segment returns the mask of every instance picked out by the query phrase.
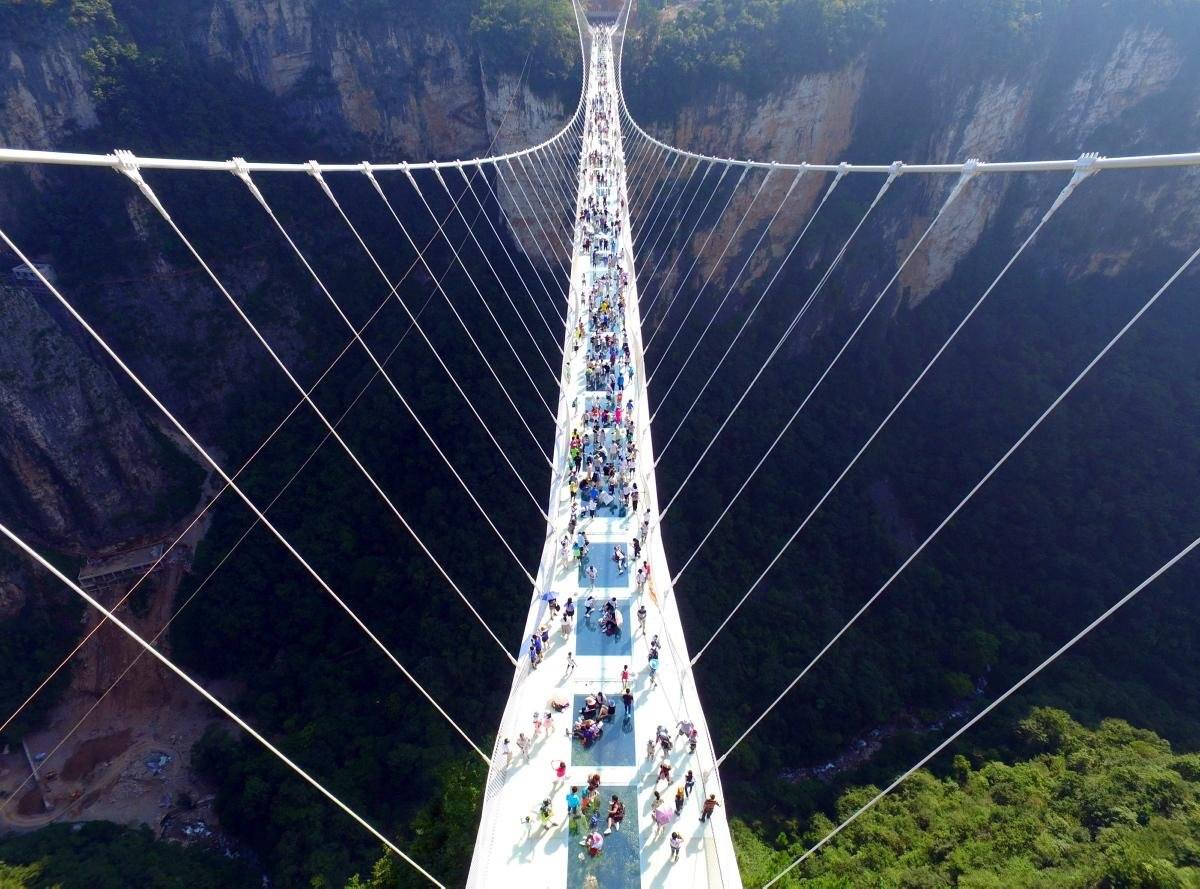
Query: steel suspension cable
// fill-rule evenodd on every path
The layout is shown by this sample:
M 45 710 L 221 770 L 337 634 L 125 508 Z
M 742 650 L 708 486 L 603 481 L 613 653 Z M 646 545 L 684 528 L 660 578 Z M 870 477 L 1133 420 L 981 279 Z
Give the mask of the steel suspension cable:
M 182 680 L 310 785 L 436 886 L 446 889 L 442 884 L 406 854 L 393 842 L 273 744 L 236 713 L 212 694 L 169 658 L 160 652 L 98 601 L 87 593 L 5 525 L 0 522 L 0 533 L 90 605 L 134 642 Z
M 536 583 L 509 542 L 461 475 L 458 470 L 381 363 L 375 353 L 356 330 L 355 326 L 279 219 L 248 171 L 242 170 L 236 174 L 270 218 L 305 268 L 369 358 L 378 373 L 382 375 L 388 386 L 462 488 L 532 587 Z M 408 533 L 447 581 L 466 602 L 465 597 L 390 497 L 368 476 L 368 480 Z M 349 220 L 322 178 L 317 180 L 349 225 Z M 395 289 L 387 275 L 379 269 L 390 290 Z M 358 236 L 357 230 L 351 225 L 352 231 Z
M 565 242 L 561 233 L 554 225 L 552 215 L 545 208 L 539 196 L 539 203 L 540 213 L 534 208 L 532 200 L 528 196 L 525 186 L 512 163 L 508 161 L 507 165 L 523 196 L 529 209 L 539 228 L 552 247 L 557 247 L 557 252 L 552 251 L 559 269 L 559 273 L 565 276 L 568 272 L 567 262 L 569 255 L 570 246 Z M 522 163 L 522 170 L 528 179 L 528 173 Z
M 754 245 L 747 253 L 745 260 L 733 278 L 725 294 L 717 305 L 700 335 L 694 339 L 691 348 L 662 395 L 651 419 L 657 415 L 714 324 L 722 309 L 736 288 L 750 263 L 754 258 L 804 174 L 802 170 L 794 176 L 785 193 Z M 714 376 L 723 361 L 764 300 L 769 288 L 764 288 L 751 310 L 743 321 L 738 331 L 721 360 L 710 376 L 709 380 Z M 669 351 L 683 326 L 680 326 L 659 359 L 659 365 Z M 809 221 L 809 225 L 815 217 L 815 212 Z M 818 204 L 818 212 L 822 204 Z
M 396 298 L 429 349 L 431 353 L 492 443 L 537 508 L 540 514 L 545 517 L 546 513 L 537 501 L 520 471 L 516 468 L 504 447 L 499 443 L 487 422 L 482 418 L 474 404 L 444 360 L 440 351 L 433 343 L 403 300 Z M 369 165 L 363 171 L 397 224 L 408 243 L 415 247 L 415 241 L 391 204 Z M 445 276 L 436 276 L 422 252 L 418 254 L 418 259 L 426 272 L 434 281 L 436 291 L 442 296 L 444 301 L 455 310 L 443 285 Z M 550 465 L 550 460 L 532 430 L 524 424 L 534 442 L 535 446 Z M 485 358 L 484 361 L 501 391 L 507 396 L 507 390 Z M 460 317 L 459 322 L 465 326 Z
M 652 335 L 660 329 L 671 309 L 678 298 L 700 259 L 704 254 L 717 228 L 718 224 L 732 205 L 733 200 L 748 176 L 749 172 L 748 168 L 742 168 L 738 177 L 726 198 L 724 203 L 713 224 L 708 230 L 700 247 L 694 254 L 687 270 L 681 277 Z M 659 289 L 650 301 L 645 314 L 648 318 L 663 290 L 661 284 Z M 728 164 L 726 170 L 730 169 Z
M 153 646 L 167 631 L 171 625 L 190 604 L 258 526 L 260 522 L 255 518 L 218 562 L 182 603 L 178 605 L 150 641 Z M 88 709 L 52 748 L 42 762 L 48 763 L 143 657 L 146 651 L 139 651 L 120 673 L 91 704 Z M 264 513 L 269 512 L 299 477 L 332 436 L 326 432 L 321 440 L 263 509 Z M 376 370 L 334 422 L 335 428 L 342 423 L 381 374 Z M 106 625 L 106 619 L 102 616 L 66 659 L 52 672 L 43 685 L 55 676 L 99 629 Z M 118 612 L 135 590 L 155 569 L 160 562 L 156 561 L 110 609 L 114 613 Z M 200 519 L 219 496 L 220 492 L 207 503 L 193 523 L 168 547 L 159 561 L 173 548 Z M 383 358 L 383 365 L 387 365 L 407 337 L 410 326 Z M 32 772 L 0 807 L 1 813 L 12 798 L 18 798 L 21 791 L 36 774 Z M 296 407 L 305 404 L 302 399 Z M 427 299 L 434 297 L 432 291 Z
M 561 323 L 565 325 L 565 316 L 559 308 L 559 300 L 552 293 L 531 255 L 525 248 L 517 234 L 517 227 L 505 208 L 503 203 L 486 176 L 482 179 L 488 192 L 513 236 L 514 242 L 520 249 L 547 297 Z M 547 274 L 551 276 L 551 280 L 555 280 L 549 263 L 542 254 L 543 262 L 546 266 Z M 540 253 L 541 249 L 538 239 L 534 238 L 535 245 Z M 565 293 L 559 283 L 561 297 L 565 300 Z M 497 181 L 501 180 L 500 170 L 496 168 Z
M 684 242 L 679 242 L 678 238 L 681 230 L 706 182 L 715 165 L 709 161 L 706 168 L 683 211 L 675 225 L 674 229 L 664 245 L 648 275 L 643 276 L 643 283 L 648 286 L 654 279 L 660 267 L 672 244 L 677 244 L 676 258 L 682 251 Z M 714 187 L 718 187 L 728 169 L 728 165 L 722 165 L 722 174 Z M 658 250 L 659 244 L 657 240 L 651 247 L 651 256 Z M 700 217 L 696 216 L 693 225 L 693 231 Z
M 693 547 L 686 560 L 671 580 L 668 589 L 668 593 L 675 587 L 683 573 L 691 563 L 746 489 L 823 382 L 855 339 L 875 310 L 942 217 L 947 209 L 961 193 L 966 184 L 974 175 L 970 172 L 964 172 L 920 237 L 906 255 L 891 278 L 883 287 L 855 327 L 771 443 L 715 521 L 697 545 Z
M 697 162 L 692 165 L 686 180 L 682 176 L 682 170 L 672 180 L 670 188 L 653 216 L 641 230 L 638 246 L 635 246 L 635 263 L 640 255 L 644 255 L 647 244 L 653 236 L 655 246 L 666 227 L 700 164 Z M 657 235 L 652 235 L 655 224 L 660 224 Z M 670 199 L 678 192 L 673 205 Z M 670 204 L 671 210 L 665 211 Z
M 560 168 L 556 165 L 552 154 L 538 153 L 533 156 L 541 171 L 542 180 L 545 184 L 561 214 L 560 223 L 568 244 L 572 242 L 572 212 L 564 191 L 564 182 Z
M 680 155 L 668 155 L 671 159 L 666 171 L 658 178 L 656 187 L 648 204 L 642 205 L 641 218 L 638 223 L 638 229 L 644 229 L 652 220 L 652 213 L 657 218 L 655 211 L 669 191 L 673 191 L 676 181 L 674 177 L 675 169 L 680 160 Z
M 118 611 L 133 594 L 149 577 L 229 489 L 229 485 L 225 485 L 208 499 L 188 525 L 164 549 L 156 559 L 136 580 L 112 607 L 113 612 Z M 13 722 L 105 624 L 102 619 L 79 641 L 69 654 L 52 669 L 34 689 L 0 725 L 0 735 Z M 301 397 L 283 418 L 233 474 L 232 478 L 237 479 L 270 443 L 305 403 Z M 418 259 L 414 258 L 391 292 L 387 294 L 357 332 L 360 336 L 373 322 L 391 300 L 399 286 L 418 264 Z M 352 337 L 344 343 L 338 354 L 307 391 L 310 396 L 353 347 L 356 338 Z M 511 98 L 488 150 L 491 151 L 511 112 L 512 102 Z M 385 360 L 385 364 L 405 340 L 415 325 L 411 321 Z M 351 407 L 356 405 L 379 374 L 375 373 L 351 403 Z M 303 463 L 301 469 L 307 466 L 320 448 L 329 439 L 328 434 Z M 417 318 L 423 313 L 436 291 L 431 290 L 417 313 Z M 548 520 L 540 505 L 526 486 L 527 492 L 541 515 Z M 482 167 L 475 166 L 467 183 L 481 173 Z M 428 239 L 421 252 L 428 250 L 437 236 Z M 348 413 L 348 408 L 334 424 L 338 426 Z M 298 475 L 299 470 L 284 487 L 284 491 Z M 237 548 L 236 543 L 225 559 Z M 452 261 L 443 276 L 453 267 Z M 518 480 L 523 482 L 523 477 L 518 473 Z M 526 67 L 531 56 L 527 55 Z M 523 65 L 522 78 L 526 69 Z M 267 509 L 276 501 L 272 500 Z
M 551 378 L 557 382 L 558 374 L 545 355 L 537 339 L 525 320 L 524 315 L 516 306 L 502 277 L 493 265 L 488 253 L 475 235 L 473 225 L 468 222 L 461 206 L 462 192 L 456 197 L 452 194 L 440 171 L 436 171 L 436 177 L 452 204 L 452 210 L 462 220 L 470 239 L 475 245 L 489 270 L 500 287 L 501 291 L 533 345 L 536 352 L 542 360 Z
M 411 171 L 404 170 L 409 182 L 452 253 L 501 336 L 521 368 L 539 400 L 552 420 L 556 419 L 553 411 L 544 397 L 491 308 L 487 299 L 466 266 L 459 252 L 430 205 Z M 549 458 L 508 390 L 500 381 L 488 359 L 456 307 L 447 295 L 446 301 L 476 350 L 502 389 L 506 399 L 548 462 Z M 369 164 L 363 166 L 364 173 L 371 171 Z
M 688 175 L 684 178 L 682 169 L 672 178 L 670 187 L 653 215 L 638 231 L 636 236 L 630 238 L 634 245 L 635 263 L 638 257 L 646 254 L 647 245 L 653 241 L 651 253 L 667 227 L 700 164 L 698 162 L 691 165 Z
M 570 242 L 568 236 L 565 232 L 562 218 L 564 214 L 560 205 L 556 207 L 552 194 L 548 201 L 542 196 L 546 193 L 545 187 L 534 181 L 533 177 L 523 158 L 518 160 L 523 173 L 531 191 L 537 199 L 538 205 L 561 251 L 560 261 L 565 265 L 570 260 Z
M 648 300 L 647 315 L 651 312 L 659 297 L 685 251 L 685 246 L 691 244 L 695 236 L 696 231 L 701 221 L 705 218 L 731 167 L 727 164 L 721 164 L 721 172 L 716 183 L 712 187 L 701 210 L 694 216 L 692 225 L 686 238 L 679 244 L 672 261 L 663 275 L 659 277 L 653 293 Z M 647 281 L 648 285 L 655 274 L 664 256 L 660 257 Z M 684 213 L 685 218 L 690 211 L 690 205 Z M 688 275 L 694 267 L 694 261 L 688 270 Z
M 506 657 L 515 665 L 516 661 L 469 599 L 456 584 L 442 565 L 411 527 L 376 480 L 342 436 L 335 430 L 323 411 L 316 404 L 238 302 L 176 223 L 151 187 L 139 173 L 133 155 L 126 155 L 122 172 L 138 189 L 146 199 L 159 213 L 263 347 L 288 380 L 301 395 L 319 420 L 330 432 L 351 461 L 409 533 L 437 570 L 469 609 Z
M 551 337 L 551 342 L 561 357 L 562 347 L 558 342 L 554 330 L 542 310 L 536 297 L 519 268 L 503 238 L 486 212 L 481 198 L 475 190 L 471 181 L 467 176 L 465 170 L 460 168 L 459 172 L 465 183 L 468 191 L 476 202 L 480 212 L 476 216 L 477 220 L 481 215 L 487 223 L 495 239 L 500 245 L 505 256 L 525 290 L 535 310 Z M 566 323 L 560 316 L 560 322 Z M 548 289 L 545 293 L 550 296 Z
M 533 226 L 526 223 L 527 228 L 548 275 L 554 280 L 558 281 L 563 300 L 567 301 L 567 292 L 562 283 L 568 276 L 561 263 L 552 262 L 547 257 L 542 245 L 543 240 L 549 244 L 548 236 L 536 214 L 531 211 L 529 215 L 533 217 L 533 221 L 541 232 L 541 238 L 533 235 Z M 508 195 L 516 212 L 521 213 L 520 205 L 501 168 L 498 163 L 495 167 L 498 181 Z M 523 220 L 529 218 L 522 213 Z M 510 227 L 512 227 L 511 217 L 509 217 Z M 510 175 L 514 175 L 510 166 Z M 554 268 L 558 263 L 558 270 Z M 550 254 L 553 255 L 553 247 Z
M 627 187 L 632 184 L 635 190 L 628 198 L 629 202 L 630 218 L 632 222 L 632 207 L 634 202 L 640 199 L 648 187 L 647 183 L 644 179 L 644 175 L 648 170 L 651 163 L 657 160 L 659 150 L 648 142 L 644 142 L 641 146 L 635 149 L 634 156 L 629 163 L 627 169 Z
M 805 517 L 768 565 L 693 659 L 694 665 L 749 597 L 855 465 L 939 359 L 957 337 L 959 333 L 1054 214 L 1073 193 L 1080 183 L 1096 170 L 1091 165 L 1095 156 L 1085 156 L 1079 160 L 1080 166 L 1038 222 L 981 295 L 964 316 L 896 403 Z M 805 671 L 823 655 L 857 619 L 857 614 L 834 637 Z M 803 672 L 789 686 L 784 695 L 803 677 Z M 864 613 L 876 594 L 858 614 Z
M 709 441 L 699 457 L 689 469 L 687 476 L 674 493 L 660 517 L 677 498 L 700 464 L 711 450 L 712 446 L 731 420 L 805 314 L 838 266 L 858 232 L 887 192 L 898 174 L 901 166 L 897 164 L 884 183 L 810 294 L 757 371 L 735 404 Z M 706 381 L 656 459 L 655 466 L 662 459 L 662 455 L 670 445 L 729 353 L 729 348 Z M 777 279 L 799 242 L 797 241 L 777 269 L 760 296 L 759 303 Z
M 655 377 L 662 363 L 683 329 L 707 287 L 721 266 L 729 250 L 737 240 L 746 222 L 774 171 L 768 171 L 759 183 L 752 198 L 739 218 L 738 222 L 701 286 L 697 291 L 688 309 L 662 353 L 656 361 L 654 370 L 650 372 L 647 378 L 648 385 Z M 645 344 L 646 351 L 650 348 L 660 330 L 666 315 L 665 313 Z
M 1 227 L 0 238 L 74 320 L 171 424 L 188 443 L 237 495 L 279 542 L 348 616 L 486 763 L 491 761 L 475 743 L 376 635 L 297 550 L 191 433 L 90 324 L 17 246 Z M 140 177 L 130 159 L 125 160 L 131 166 L 124 167 Z
M 639 193 L 630 198 L 629 215 L 631 226 L 639 228 L 644 220 L 646 207 L 651 203 L 653 197 L 662 186 L 665 180 L 661 176 L 662 171 L 667 165 L 667 160 L 672 157 L 671 153 L 656 149 L 649 155 L 643 168 L 637 175 L 644 183 Z

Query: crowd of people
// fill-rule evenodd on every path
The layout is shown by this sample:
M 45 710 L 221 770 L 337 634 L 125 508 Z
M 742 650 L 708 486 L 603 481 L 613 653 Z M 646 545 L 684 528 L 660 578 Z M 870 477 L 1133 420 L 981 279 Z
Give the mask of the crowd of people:
M 651 565 L 643 554 L 652 521 L 638 478 L 637 401 L 633 390 L 637 371 L 627 332 L 627 301 L 632 298 L 630 271 L 622 245 L 628 213 L 620 178 L 610 46 L 597 53 L 592 73 L 596 87 L 586 102 L 589 126 L 582 173 L 588 187 L 578 211 L 576 242 L 584 257 L 581 279 L 572 291 L 578 319 L 572 331 L 574 362 L 582 361 L 584 389 L 572 402 L 565 484 L 569 490 L 570 514 L 566 532 L 558 541 L 560 564 L 579 572 L 580 592 L 560 606 L 554 593 L 547 593 L 548 619 L 529 637 L 528 654 L 533 668 L 542 663 L 553 643 L 550 631 L 557 620 L 563 639 L 569 638 L 577 616 L 610 637 L 620 635 L 625 620 L 618 598 L 595 594 L 603 559 L 612 560 L 616 577 L 627 577 L 639 600 L 651 581 Z M 691 720 L 683 719 L 673 732 L 660 725 L 648 745 L 647 767 L 654 782 L 650 807 L 654 842 L 665 836 L 669 825 L 681 816 L 696 783 L 692 768 L 678 776 L 671 756 L 683 755 L 679 772 L 696 749 L 698 732 Z M 600 773 L 593 772 L 584 787 L 572 785 L 565 795 L 568 825 L 579 829 L 580 858 L 602 856 L 606 837 L 621 829 L 627 805 L 616 792 L 602 800 Z M 620 711 L 627 730 L 635 706 L 635 674 L 624 664 L 617 688 L 597 688 L 585 696 L 564 732 L 586 749 L 600 742 Z M 515 754 L 507 738 L 501 747 L 506 767 L 516 755 L 527 763 L 530 749 L 553 730 L 553 715 L 566 709 L 571 696 L 564 690 L 553 695 L 546 710 L 534 712 L 532 735 L 519 734 Z M 627 519 L 636 530 L 626 543 L 594 543 L 587 533 L 598 519 Z M 524 821 L 549 830 L 553 825 L 554 796 L 565 782 L 566 764 L 555 762 L 555 788 Z M 648 640 L 647 688 L 656 688 L 661 647 L 657 634 Z M 669 832 L 670 861 L 677 861 L 685 841 L 679 830 Z M 637 627 L 644 638 L 647 634 L 645 601 L 638 601 Z M 716 798 L 711 796 L 701 804 L 702 822 L 716 809 Z M 568 651 L 566 679 L 576 664 Z M 688 750 L 673 751 L 681 737 Z

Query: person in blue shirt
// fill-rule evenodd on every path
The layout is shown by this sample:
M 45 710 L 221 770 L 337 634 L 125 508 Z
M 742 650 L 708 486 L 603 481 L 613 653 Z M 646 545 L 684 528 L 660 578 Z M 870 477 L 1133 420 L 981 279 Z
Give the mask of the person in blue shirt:
M 569 792 L 566 796 L 566 800 L 568 819 L 578 817 L 580 813 L 581 800 L 578 786 L 572 786 Z

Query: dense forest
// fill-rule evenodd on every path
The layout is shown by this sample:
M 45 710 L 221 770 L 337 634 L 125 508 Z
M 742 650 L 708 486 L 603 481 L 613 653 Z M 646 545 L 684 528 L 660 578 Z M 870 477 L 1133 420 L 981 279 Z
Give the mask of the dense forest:
M 944 777 L 921 772 L 844 831 L 832 848 L 796 869 L 777 885 L 788 887 L 895 886 L 1034 887 L 1185 887 L 1200 884 L 1200 761 L 1196 754 L 1176 754 L 1159 736 L 1117 720 L 1104 720 L 1094 730 L 1082 727 L 1063 711 L 1040 708 L 1018 723 L 1012 742 L 1021 757 L 1012 762 L 988 761 L 977 765 L 959 754 Z M 743 826 L 736 827 L 746 885 L 761 886 L 835 826 L 828 816 L 816 816 L 799 836 L 783 831 L 768 845 Z M 849 816 L 878 792 L 868 785 L 841 795 L 832 813 L 838 820 Z
M 930 748 L 944 727 L 1014 680 L 1172 551 L 1198 527 L 1196 306 L 1176 298 L 1162 308 L 913 569 L 729 761 L 723 773 L 747 885 L 758 885 Z M 1195 753 L 1200 744 L 1197 569 L 1185 564 L 795 874 L 794 886 L 1195 886 L 1200 858 Z M 1093 281 L 1044 271 L 1008 293 L 961 344 L 696 668 L 718 747 L 728 745 L 948 509 L 1143 296 L 1158 267 L 1135 266 L 1098 294 Z M 220 505 L 179 596 L 171 650 L 190 671 L 238 686 L 237 709 L 450 885 L 463 881 L 478 817 L 482 769 L 453 733 L 233 498 Z M 490 743 L 507 688 L 507 663 L 310 413 L 299 413 L 248 470 L 243 484 L 294 541 L 477 740 Z M 213 729 L 193 751 L 193 763 L 216 790 L 219 819 L 246 851 L 239 864 L 107 826 L 61 827 L 0 841 L 0 886 L 258 885 L 264 871 L 277 887 L 409 887 L 420 883 L 248 739 Z M 65 17 L 103 25 L 88 54 L 101 104 L 100 123 L 64 149 L 130 144 L 140 152 L 207 156 L 366 152 L 345 133 L 322 144 L 273 97 L 182 51 L 173 24 L 188 5 L 112 0 L 1 2 L 0 27 Z M 790 437 L 679 590 L 691 645 L 704 641 L 797 523 L 798 504 L 813 503 L 1011 247 L 994 242 L 967 260 L 937 298 L 906 310 L 902 325 L 882 318 Z M 901 5 L 880 0 L 710 0 L 661 15 L 647 2 L 629 49 L 630 98 L 641 114 L 664 120 L 689 93 L 723 81 L 751 94 L 864 51 Z M 360 353 L 318 388 L 317 400 L 384 486 L 417 524 L 503 640 L 518 640 L 528 586 Z M 52 249 L 62 278 L 125 354 L 145 354 L 146 322 L 83 286 L 95 276 L 189 261 L 169 232 L 130 219 L 126 182 L 57 169 L 14 234 Z M 276 321 L 305 380 L 313 380 L 336 356 L 344 329 L 236 181 L 164 176 L 153 179 L 168 207 L 184 207 L 201 253 L 232 269 L 247 252 L 263 258 L 273 275 L 246 297 L 254 317 Z M 475 487 L 507 501 L 495 518 L 526 566 L 540 554 L 537 512 L 497 481 L 507 473 L 401 312 L 390 308 L 372 324 L 369 341 L 397 372 L 414 407 L 452 446 Z M 708 528 L 721 501 L 791 411 L 798 380 L 811 381 L 854 318 L 835 311 L 825 331 L 771 372 L 746 410 L 755 422 L 730 429 L 721 459 L 704 464 L 665 529 L 668 554 L 680 564 Z M 577 37 L 569 3 L 552 0 L 464 0 L 432 9 L 495 63 L 571 100 L 578 84 Z M 265 179 L 263 189 L 359 324 L 386 293 L 357 243 L 305 182 Z M 80 607 L 47 579 L 24 569 L 47 606 L 0 624 L 1 699 L 18 700 L 70 646 Z M 788 318 L 792 299 L 773 301 L 714 392 L 702 422 L 690 421 L 659 470 L 662 490 L 678 484 Z M 216 438 L 230 465 L 239 465 L 295 403 L 295 392 L 257 352 L 245 386 L 231 386 Z M 968 41 L 1002 56 L 1075 8 L 1064 1 L 940 4 L 970 29 Z M 399 290 L 466 378 L 488 379 L 426 273 L 414 273 Z M 394 281 L 415 257 L 365 183 L 335 185 Z M 883 726 L 892 732 L 876 757 L 821 781 L 811 771 Z M 437 234 L 418 198 L 400 178 L 385 183 L 419 244 Z M 830 202 L 826 247 L 852 225 L 867 186 L 848 185 Z M 162 445 L 180 494 L 165 512 L 185 512 L 200 471 L 169 443 Z M 1081 251 L 1114 234 L 1118 220 L 1081 236 L 1087 219 L 1108 218 L 1097 199 L 1083 198 L 1069 236 Z M 427 3 L 325 0 L 326 15 L 430 12 Z M 482 407 L 499 440 L 521 443 L 524 431 L 496 398 Z M 723 318 L 695 362 L 710 368 L 742 319 Z M 776 285 L 784 297 L 807 293 L 821 268 L 797 264 Z M 453 269 L 445 287 L 463 311 L 477 299 L 467 273 Z M 516 444 L 511 455 L 532 480 L 547 475 L 530 447 Z M 223 354 L 201 342 L 179 364 L 194 371 Z M 673 430 L 692 393 L 680 392 L 655 422 Z M 505 354 L 500 331 L 474 329 L 486 355 Z M 470 251 L 467 270 L 494 297 L 484 258 Z M 1189 4 L 1154 3 L 1153 15 L 1187 14 Z M 451 204 L 422 178 L 438 216 Z M 227 330 L 248 354 L 256 347 L 243 329 Z M 850 286 L 834 280 L 830 301 L 840 305 Z M 517 367 L 500 357 L 501 376 L 518 380 Z M 467 232 L 457 219 L 447 234 L 458 245 Z M 200 311 L 227 312 L 214 293 Z M 543 416 L 533 426 L 545 442 L 551 426 Z M 452 266 L 439 241 L 435 268 Z

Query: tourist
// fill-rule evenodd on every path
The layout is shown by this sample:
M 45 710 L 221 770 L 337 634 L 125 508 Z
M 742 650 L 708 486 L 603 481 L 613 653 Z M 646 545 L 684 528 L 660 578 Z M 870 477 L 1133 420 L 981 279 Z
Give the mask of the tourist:
M 703 822 L 709 819 L 713 814 L 715 810 L 720 804 L 716 799 L 715 794 L 710 794 L 708 798 L 702 803 L 702 813 L 699 820 Z
M 620 826 L 625 816 L 625 807 L 623 802 L 619 799 L 618 795 L 613 794 L 609 805 L 607 826 L 604 832 L 606 835 L 610 834 L 615 830 L 620 830 Z
M 580 816 L 581 803 L 581 799 L 578 786 L 572 786 L 566 797 L 568 820 Z
M 672 767 L 669 761 L 665 759 L 660 762 L 658 774 L 655 784 L 656 789 L 659 783 L 664 782 L 669 786 L 670 782 L 670 776 Z

